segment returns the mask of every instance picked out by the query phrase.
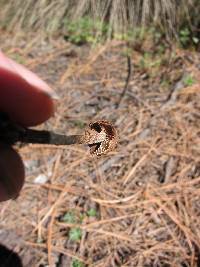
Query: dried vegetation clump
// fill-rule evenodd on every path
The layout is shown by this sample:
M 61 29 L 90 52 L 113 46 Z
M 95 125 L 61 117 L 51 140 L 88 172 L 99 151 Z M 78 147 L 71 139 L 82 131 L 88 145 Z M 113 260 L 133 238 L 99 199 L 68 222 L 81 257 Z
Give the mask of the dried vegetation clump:
M 40 31 L 51 33 L 57 33 L 59 30 L 64 31 L 69 28 L 70 21 L 85 16 L 98 20 L 100 24 L 106 23 L 109 27 L 109 35 L 114 32 L 116 33 L 132 31 L 134 26 L 149 25 L 149 23 L 153 24 L 165 29 L 168 33 L 173 33 L 182 25 L 186 22 L 192 22 L 193 26 L 196 25 L 196 20 L 199 24 L 198 14 L 199 10 L 198 5 L 198 0 L 170 0 L 166 1 L 162 0 L 152 0 L 148 1 L 132 0 L 78 0 L 62 0 L 56 1 L 52 0 L 48 1 L 20 0 L 16 1 L 4 1 L 1 3 L 0 18 L 1 22 L 0 25 L 11 31 L 15 30 L 15 33 L 20 30 L 25 29 L 29 31 Z
M 131 79 L 127 91 L 118 108 L 116 106 L 123 88 L 126 75 L 126 58 L 122 52 L 123 43 L 113 41 L 104 46 L 98 46 L 92 52 L 86 47 L 77 48 L 66 43 L 56 41 L 28 47 L 25 43 L 20 43 L 17 48 L 9 45 L 9 36 L 7 36 L 4 51 L 13 56 L 17 54 L 26 59 L 24 63 L 51 84 L 61 97 L 54 117 L 45 124 L 44 128 L 58 132 L 73 134 L 79 133 L 88 122 L 100 119 L 112 121 L 117 128 L 120 140 L 117 150 L 97 159 L 90 155 L 85 147 L 62 147 L 31 145 L 20 148 L 26 167 L 26 183 L 18 199 L 1 204 L 0 241 L 19 252 L 26 266 L 93 266 L 97 267 L 126 266 L 178 266 L 199 266 L 200 256 L 200 137 L 199 133 L 200 117 L 199 55 L 194 52 L 166 48 L 164 53 L 159 56 L 160 61 L 151 53 L 151 61 L 144 57 L 144 50 L 150 53 L 152 48 L 141 46 L 141 50 L 132 48 L 131 57 L 133 66 Z M 47 180 L 39 185 L 35 178 L 43 174 Z M 188 86 L 188 74 L 193 78 Z

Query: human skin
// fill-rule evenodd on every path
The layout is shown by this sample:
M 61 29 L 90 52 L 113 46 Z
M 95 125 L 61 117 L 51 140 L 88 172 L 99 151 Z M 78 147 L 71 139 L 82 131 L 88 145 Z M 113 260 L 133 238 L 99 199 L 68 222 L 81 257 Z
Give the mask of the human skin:
M 36 75 L 21 65 L 8 58 L 0 50 L 0 112 L 3 112 L 7 114 L 11 120 L 23 126 L 35 126 L 45 121 L 54 114 L 54 101 L 57 97 L 53 90 L 43 81 Z M 18 153 L 10 146 L 0 143 L 0 201 L 4 201 L 16 197 L 21 189 L 24 182 L 25 175 L 23 163 Z

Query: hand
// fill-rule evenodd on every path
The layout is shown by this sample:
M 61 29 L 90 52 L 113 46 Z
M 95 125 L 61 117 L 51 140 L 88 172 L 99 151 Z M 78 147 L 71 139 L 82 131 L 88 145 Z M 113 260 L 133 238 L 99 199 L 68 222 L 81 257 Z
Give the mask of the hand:
M 21 125 L 26 126 L 34 126 L 43 122 L 53 115 L 54 111 L 54 107 L 53 98 L 57 98 L 55 94 L 47 84 L 40 79 L 33 73 L 21 65 L 8 58 L 0 51 L 0 112 L 6 113 L 12 120 Z M 17 152 L 12 148 L 4 144 L 0 144 L 0 202 L 17 196 L 24 182 L 25 173 L 23 163 Z

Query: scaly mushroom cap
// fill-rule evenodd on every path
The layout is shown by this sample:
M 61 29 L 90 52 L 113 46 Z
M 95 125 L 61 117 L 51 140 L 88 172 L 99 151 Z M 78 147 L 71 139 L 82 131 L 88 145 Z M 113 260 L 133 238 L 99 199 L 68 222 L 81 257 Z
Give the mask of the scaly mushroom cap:
M 117 132 L 113 125 L 108 121 L 104 120 L 100 120 L 89 124 L 89 126 L 86 130 L 85 133 L 85 137 L 88 141 L 88 142 L 90 149 L 90 153 L 99 156 L 106 154 L 110 151 L 112 151 L 117 145 L 118 141 L 118 137 Z

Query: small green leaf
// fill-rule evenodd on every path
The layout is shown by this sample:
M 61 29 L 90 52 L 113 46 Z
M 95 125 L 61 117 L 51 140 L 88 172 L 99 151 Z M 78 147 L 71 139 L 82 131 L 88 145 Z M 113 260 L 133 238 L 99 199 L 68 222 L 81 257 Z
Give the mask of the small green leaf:
M 187 75 L 184 79 L 183 81 L 185 86 L 191 86 L 196 82 L 194 78 L 190 75 Z
M 180 33 L 181 36 L 189 36 L 190 34 L 190 32 L 188 28 L 185 28 L 181 30 Z
M 70 228 L 69 235 L 69 239 L 72 241 L 80 241 L 82 236 L 82 232 L 80 228 L 72 228 L 71 230 Z
M 76 223 L 76 217 L 74 213 L 70 211 L 70 212 L 65 213 L 61 220 L 64 222 L 69 223 Z
M 76 259 L 75 258 L 72 262 L 71 267 L 85 267 L 85 264 Z
M 90 217 L 94 217 L 98 214 L 97 213 L 96 209 L 92 208 L 87 211 L 87 215 Z
M 195 37 L 192 37 L 192 39 L 194 43 L 194 44 L 198 44 L 199 42 L 199 38 Z

